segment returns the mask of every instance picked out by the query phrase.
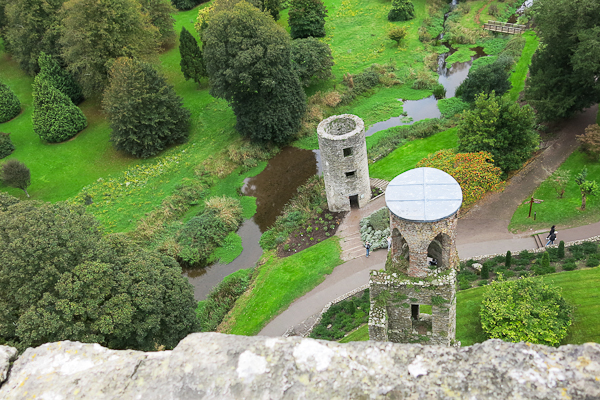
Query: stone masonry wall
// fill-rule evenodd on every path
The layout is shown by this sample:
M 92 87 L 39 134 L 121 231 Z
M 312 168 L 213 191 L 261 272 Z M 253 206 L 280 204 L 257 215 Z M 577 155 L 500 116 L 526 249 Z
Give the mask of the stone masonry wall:
M 135 351 L 114 351 L 95 344 L 68 342 L 51 343 L 29 349 L 12 364 L 1 355 L 15 352 L 8 347 L 0 346 L 0 371 L 11 368 L 7 380 L 0 380 L 0 399 L 6 400 L 35 398 L 56 400 L 105 399 L 183 400 L 192 399 L 411 399 L 586 399 L 600 399 L 600 345 L 595 343 L 564 346 L 557 348 L 522 343 L 516 344 L 494 340 L 464 348 L 412 345 L 375 342 L 357 342 L 345 344 L 307 339 L 233 336 L 213 333 L 189 335 L 172 351 L 146 353 Z
M 348 114 L 328 117 L 319 124 L 317 131 L 327 198 L 328 206 L 331 211 L 350 211 L 350 205 L 349 196 L 358 195 L 358 203 L 361 208 L 369 202 L 371 194 L 364 126 L 364 122 L 359 117 Z M 349 149 L 350 155 L 344 156 L 344 149 Z M 347 177 L 345 173 L 353 173 L 352 176 Z
M 428 248 L 432 241 L 441 233 L 447 242 L 444 245 L 444 254 L 443 259 L 438 261 L 443 268 L 457 268 L 459 260 L 455 244 L 456 237 L 457 213 L 444 219 L 433 222 L 419 222 L 409 221 L 399 218 L 390 212 L 390 229 L 394 238 L 391 251 L 394 254 L 402 250 L 397 248 L 399 244 L 399 240 L 394 237 L 395 233 L 394 229 L 397 229 L 408 245 L 409 249 L 409 264 L 408 275 L 412 276 L 425 277 L 428 273 L 428 267 L 427 256 Z
M 396 343 L 420 343 L 426 345 L 453 345 L 455 341 L 456 311 L 455 271 L 453 269 L 444 271 L 425 280 L 414 280 L 384 271 L 371 271 L 370 285 L 371 307 L 371 312 L 369 316 L 369 331 L 371 340 L 382 341 L 390 341 Z M 432 311 L 431 316 L 419 314 L 419 322 L 412 318 L 411 305 L 432 305 Z

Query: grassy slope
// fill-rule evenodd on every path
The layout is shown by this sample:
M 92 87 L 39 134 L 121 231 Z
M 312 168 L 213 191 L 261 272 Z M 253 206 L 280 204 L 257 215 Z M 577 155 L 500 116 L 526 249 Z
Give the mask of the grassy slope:
M 522 36 L 527 40 L 521 56 L 515 67 L 510 79 L 512 86 L 511 90 L 509 92 L 510 99 L 514 101 L 518 100 L 520 93 L 523 91 L 529 67 L 533 56 L 539 44 L 539 39 L 533 31 L 527 31 Z
M 600 342 L 600 332 L 597 328 L 600 324 L 600 292 L 598 288 L 600 284 L 600 266 L 596 268 L 565 272 L 545 276 L 541 278 L 553 285 L 562 288 L 562 294 L 568 302 L 576 307 L 573 317 L 573 324 L 570 328 L 567 336 L 561 344 L 579 344 L 587 342 Z M 479 318 L 479 311 L 485 288 L 481 287 L 457 292 L 457 322 L 456 339 L 461 341 L 462 345 L 466 346 L 485 341 L 485 335 L 481 329 Z
M 279 259 L 272 253 L 268 253 L 263 259 L 267 261 L 260 266 L 256 277 L 253 281 L 251 291 L 246 292 L 236 303 L 232 312 L 228 315 L 220 328 L 222 332 L 243 335 L 255 335 L 273 318 L 287 308 L 297 298 L 308 292 L 324 280 L 325 275 L 330 274 L 341 261 L 339 257 L 340 249 L 337 238 L 331 238 L 287 258 Z
M 369 173 L 372 178 L 384 179 L 389 181 L 401 173 L 413 168 L 422 158 L 441 149 L 452 148 L 456 147 L 457 143 L 457 128 L 452 128 L 427 138 L 414 140 L 398 148 L 384 158 L 369 166 Z
M 509 226 L 510 231 L 524 231 L 530 228 L 534 230 L 547 227 L 555 224 L 561 227 L 577 226 L 600 221 L 600 198 L 587 196 L 587 206 L 585 211 L 581 211 L 581 196 L 578 185 L 574 181 L 575 176 L 580 173 L 585 165 L 588 170 L 588 180 L 594 180 L 600 183 L 600 162 L 592 162 L 585 154 L 575 151 L 558 169 L 567 170 L 571 172 L 571 180 L 568 184 L 563 199 L 557 198 L 556 192 L 551 187 L 548 180 L 542 183 L 538 189 L 533 193 L 534 198 L 543 200 L 542 204 L 534 204 L 533 209 L 537 214 L 536 222 L 531 218 L 527 218 L 529 210 L 529 204 L 521 204 L 514 213 Z

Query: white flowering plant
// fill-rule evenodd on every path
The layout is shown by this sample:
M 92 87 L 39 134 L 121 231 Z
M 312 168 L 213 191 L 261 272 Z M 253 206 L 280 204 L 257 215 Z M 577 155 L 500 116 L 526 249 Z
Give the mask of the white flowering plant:
M 387 207 L 383 207 L 368 216 L 363 218 L 360 222 L 360 233 L 363 244 L 366 244 L 367 241 L 371 243 L 371 250 L 387 247 L 387 237 L 390 236 L 389 217 L 389 212 Z

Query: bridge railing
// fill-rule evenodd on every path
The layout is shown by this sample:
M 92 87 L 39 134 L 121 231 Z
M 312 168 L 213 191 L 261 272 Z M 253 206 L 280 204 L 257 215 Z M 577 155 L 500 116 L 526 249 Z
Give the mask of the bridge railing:
M 484 24 L 484 28 L 491 31 L 507 33 L 512 34 L 519 34 L 524 32 L 526 28 L 526 25 L 515 24 L 497 21 L 489 21 Z

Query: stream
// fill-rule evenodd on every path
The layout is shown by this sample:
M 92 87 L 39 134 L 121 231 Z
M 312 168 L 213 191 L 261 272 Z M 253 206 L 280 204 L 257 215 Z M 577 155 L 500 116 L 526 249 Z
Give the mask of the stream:
M 228 275 L 238 270 L 253 267 L 263 253 L 259 245 L 260 236 L 275 222 L 277 216 L 281 214 L 284 206 L 296 192 L 297 188 L 302 185 L 313 175 L 322 173 L 319 150 L 303 150 L 289 146 L 284 148 L 273 158 L 268 163 L 267 167 L 257 176 L 246 179 L 241 190 L 243 195 L 256 197 L 257 212 L 251 219 L 244 221 L 237 233 L 242 237 L 243 252 L 234 261 L 228 264 L 215 263 L 204 268 L 184 269 L 183 274 L 194 287 L 194 296 L 196 300 L 204 300 L 213 288 L 217 285 Z M 433 95 L 424 99 L 403 101 L 403 110 L 412 120 L 406 117 L 400 116 L 376 123 L 367 130 L 366 136 L 391 127 L 411 124 L 417 121 L 429 118 L 440 118 L 441 114 L 437 105 L 438 101 Z M 453 97 L 457 88 L 465 79 L 474 60 L 485 55 L 481 47 L 472 47 L 476 54 L 470 61 L 453 64 L 451 68 L 447 68 L 445 59 L 455 51 L 446 44 L 450 51 L 439 56 L 438 63 L 439 82 L 446 90 L 446 97 Z

